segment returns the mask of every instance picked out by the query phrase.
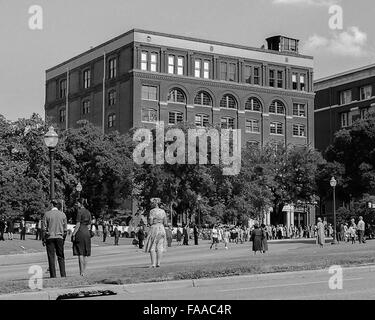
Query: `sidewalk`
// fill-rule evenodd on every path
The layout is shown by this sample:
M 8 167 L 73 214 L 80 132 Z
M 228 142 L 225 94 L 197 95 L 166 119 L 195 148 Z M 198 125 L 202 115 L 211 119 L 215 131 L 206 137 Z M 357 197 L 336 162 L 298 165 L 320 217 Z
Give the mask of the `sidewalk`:
M 0 300 L 52 300 L 63 299 L 65 295 L 72 295 L 80 293 L 82 298 L 83 293 L 96 295 L 102 292 L 107 294 L 112 293 L 118 295 L 130 295 L 143 292 L 149 292 L 161 290 L 179 289 L 197 287 L 209 287 L 217 284 L 218 280 L 221 283 L 236 283 L 240 284 L 245 280 L 260 280 L 265 277 L 270 278 L 293 278 L 299 275 L 301 276 L 313 273 L 327 273 L 328 269 L 319 269 L 317 270 L 311 270 L 273 273 L 250 275 L 246 275 L 223 277 L 182 280 L 175 281 L 153 282 L 135 284 L 117 285 L 106 285 L 82 287 L 63 289 L 48 289 L 37 291 L 13 294 L 0 295 Z M 375 272 L 375 263 L 361 266 L 343 268 L 344 272 L 351 270 L 365 270 L 371 272 Z

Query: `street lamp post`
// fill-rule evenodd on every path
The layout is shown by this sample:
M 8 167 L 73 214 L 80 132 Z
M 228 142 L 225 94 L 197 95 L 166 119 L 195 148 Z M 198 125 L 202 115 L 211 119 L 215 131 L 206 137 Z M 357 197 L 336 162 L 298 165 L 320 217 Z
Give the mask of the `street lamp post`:
M 202 199 L 201 195 L 198 195 L 197 199 L 198 203 L 198 220 L 199 228 L 201 228 L 201 211 L 200 202 Z
M 81 196 L 82 187 L 81 183 L 79 181 L 76 187 L 76 191 L 78 192 L 78 199 L 79 201 L 81 197 L 80 194 Z
M 50 166 L 50 200 L 54 200 L 54 154 L 55 148 L 58 142 L 58 135 L 55 131 L 53 127 L 51 126 L 48 131 L 45 135 L 44 137 L 44 141 L 49 150 Z
M 333 176 L 330 181 L 330 184 L 333 189 L 333 212 L 334 218 L 333 235 L 333 240 L 332 244 L 337 244 L 336 235 L 336 211 L 335 194 L 335 188 L 337 184 L 337 182 L 335 178 Z

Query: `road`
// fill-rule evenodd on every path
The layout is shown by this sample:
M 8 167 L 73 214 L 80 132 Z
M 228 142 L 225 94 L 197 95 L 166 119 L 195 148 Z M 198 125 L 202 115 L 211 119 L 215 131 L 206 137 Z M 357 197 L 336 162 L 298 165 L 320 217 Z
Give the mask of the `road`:
M 91 300 L 205 300 L 278 300 L 317 300 L 321 299 L 342 300 L 352 299 L 371 300 L 375 299 L 375 267 L 362 267 L 356 268 L 343 269 L 343 276 L 342 289 L 338 289 L 334 290 L 329 288 L 329 281 L 333 274 L 329 274 L 328 270 L 295 272 L 286 273 L 233 277 L 228 278 L 195 280 L 194 285 L 185 282 L 161 285 L 160 284 L 136 285 L 132 287 L 127 287 L 123 292 L 113 296 L 87 298 Z

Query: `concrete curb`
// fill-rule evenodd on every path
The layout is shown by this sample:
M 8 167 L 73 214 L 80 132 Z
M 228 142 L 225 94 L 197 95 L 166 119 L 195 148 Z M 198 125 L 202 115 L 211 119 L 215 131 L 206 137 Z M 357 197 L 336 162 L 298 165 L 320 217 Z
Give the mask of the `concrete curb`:
M 60 295 L 78 293 L 84 291 L 92 292 L 93 291 L 110 290 L 118 294 L 130 294 L 163 289 L 167 290 L 169 289 L 197 287 L 206 287 L 217 281 L 226 282 L 241 282 L 245 279 L 252 279 L 257 280 L 266 277 L 293 277 L 308 273 L 327 272 L 327 268 L 323 269 L 295 271 L 284 272 L 234 276 L 199 279 L 177 280 L 169 281 L 153 282 L 119 285 L 102 285 L 82 287 L 58 289 L 47 289 L 39 291 L 0 295 L 0 300 L 56 300 Z M 354 267 L 343 267 L 344 272 L 352 270 L 362 270 L 375 271 L 375 264 L 370 264 Z

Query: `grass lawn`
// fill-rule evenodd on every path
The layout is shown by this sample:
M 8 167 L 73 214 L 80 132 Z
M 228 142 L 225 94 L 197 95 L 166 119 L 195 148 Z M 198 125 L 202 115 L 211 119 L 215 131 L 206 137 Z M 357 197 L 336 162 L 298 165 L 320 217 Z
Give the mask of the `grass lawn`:
M 103 284 L 124 284 L 172 280 L 191 279 L 251 274 L 305 270 L 322 269 L 335 265 L 352 266 L 375 263 L 375 241 L 369 241 L 365 244 L 360 245 L 342 244 L 334 246 L 328 245 L 322 249 L 312 245 L 304 245 L 294 250 L 290 250 L 283 253 L 271 252 L 254 256 L 250 253 L 226 260 L 221 257 L 216 260 L 214 255 L 210 261 L 195 261 L 188 264 L 184 263 L 164 264 L 161 268 L 151 269 L 145 266 L 129 267 L 114 267 L 103 270 L 97 269 L 93 270 L 84 278 L 77 276 L 69 277 L 65 279 L 45 279 L 43 284 L 45 288 L 64 288 Z M 28 284 L 26 280 L 20 281 L 0 281 L 0 293 L 2 294 L 28 290 Z

